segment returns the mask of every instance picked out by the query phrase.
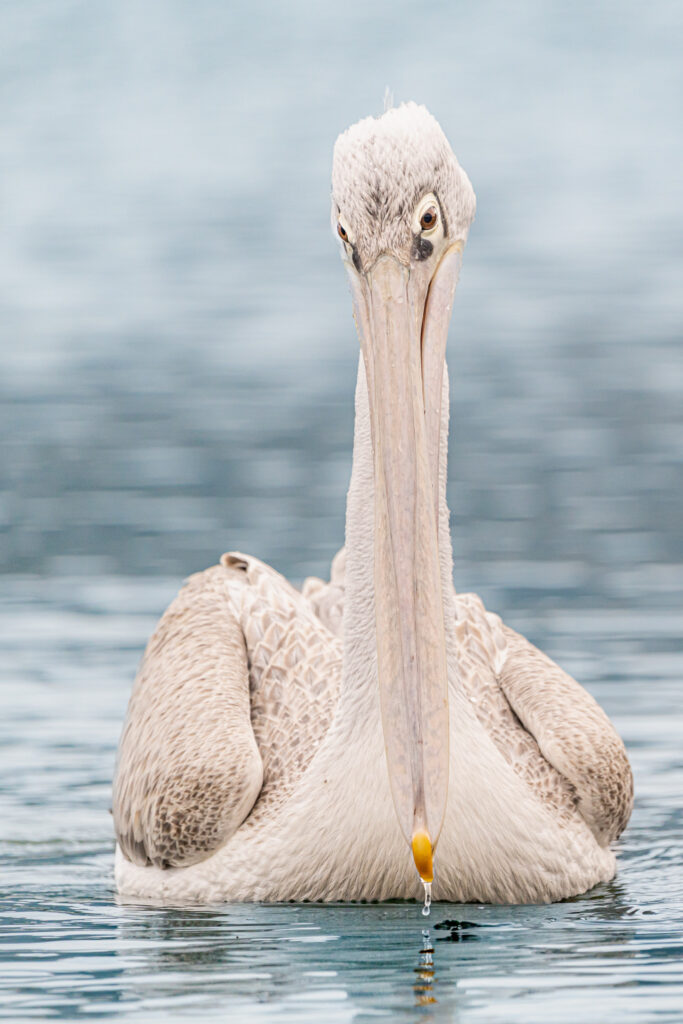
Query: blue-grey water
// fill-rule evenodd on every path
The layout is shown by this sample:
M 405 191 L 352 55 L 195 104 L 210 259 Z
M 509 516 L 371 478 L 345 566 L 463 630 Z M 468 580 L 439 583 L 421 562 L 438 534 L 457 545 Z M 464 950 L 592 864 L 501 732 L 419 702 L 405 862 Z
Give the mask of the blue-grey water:
M 12 1020 L 66 1019 L 310 1021 L 677 1022 L 683 1019 L 683 515 L 682 192 L 680 4 L 446 2 L 247 3 L 17 0 L 0 5 L 0 766 L 0 1016 Z M 184 576 L 233 547 L 256 553 L 296 580 L 325 571 L 343 536 L 344 495 L 349 473 L 356 343 L 343 274 L 329 230 L 329 158 L 336 133 L 361 116 L 381 111 L 386 84 L 397 98 L 426 101 L 448 134 L 478 194 L 478 215 L 466 253 L 450 343 L 453 433 L 449 488 L 459 589 L 472 589 L 585 683 L 611 715 L 627 744 L 636 776 L 636 810 L 619 847 L 619 876 L 581 898 L 548 907 L 434 906 L 427 925 L 414 904 L 156 909 L 118 904 L 113 890 L 110 787 L 116 743 L 133 675 L 146 638 Z

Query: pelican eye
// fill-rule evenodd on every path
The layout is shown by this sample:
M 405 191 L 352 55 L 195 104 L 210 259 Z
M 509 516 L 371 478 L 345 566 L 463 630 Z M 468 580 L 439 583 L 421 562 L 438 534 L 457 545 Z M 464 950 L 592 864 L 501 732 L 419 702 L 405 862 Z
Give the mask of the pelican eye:
M 420 225 L 423 231 L 430 231 L 436 226 L 438 219 L 438 214 L 435 206 L 429 206 L 423 213 L 420 219 Z
M 337 225 L 337 231 L 340 238 L 345 242 L 349 242 L 348 234 L 346 230 L 340 220 Z

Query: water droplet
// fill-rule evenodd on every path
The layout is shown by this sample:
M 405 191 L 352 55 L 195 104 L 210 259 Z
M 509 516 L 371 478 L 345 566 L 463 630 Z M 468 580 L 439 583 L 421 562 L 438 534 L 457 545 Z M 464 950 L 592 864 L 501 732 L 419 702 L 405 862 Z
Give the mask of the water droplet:
M 431 894 L 431 883 L 423 881 L 424 895 L 424 905 L 422 911 L 422 916 L 429 916 L 430 912 L 431 902 L 432 897 Z

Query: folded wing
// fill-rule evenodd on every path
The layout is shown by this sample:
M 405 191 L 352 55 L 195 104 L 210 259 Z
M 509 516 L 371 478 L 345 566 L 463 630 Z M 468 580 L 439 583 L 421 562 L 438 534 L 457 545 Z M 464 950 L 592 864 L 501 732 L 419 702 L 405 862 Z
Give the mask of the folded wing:
M 633 778 L 624 745 L 607 716 L 590 694 L 548 657 L 512 629 L 502 626 L 506 643 L 498 681 L 511 707 L 527 731 L 534 737 L 543 756 L 575 788 L 579 811 L 601 844 L 605 845 L 619 836 L 629 820 L 633 803 Z
M 203 860 L 225 843 L 251 811 L 262 785 L 263 767 L 250 720 L 249 676 L 244 636 L 230 599 L 228 577 L 234 570 L 221 564 L 191 577 L 164 614 L 148 645 L 133 690 L 120 743 L 113 797 L 113 814 L 117 838 L 124 855 L 135 864 L 165 867 L 185 866 Z

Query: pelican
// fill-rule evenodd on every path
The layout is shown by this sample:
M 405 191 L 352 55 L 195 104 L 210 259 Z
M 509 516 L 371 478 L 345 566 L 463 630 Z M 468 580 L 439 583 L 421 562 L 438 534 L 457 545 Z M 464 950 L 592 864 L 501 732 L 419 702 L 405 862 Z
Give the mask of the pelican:
M 350 285 L 360 350 L 355 400 L 353 465 L 347 501 L 345 545 L 332 562 L 330 582 L 309 578 L 300 591 L 257 558 L 230 551 L 216 565 L 191 577 L 166 611 L 148 644 L 133 690 L 120 742 L 113 795 L 117 887 L 124 897 L 159 902 L 382 900 L 419 897 L 433 878 L 435 899 L 500 903 L 549 902 L 578 894 L 613 877 L 617 866 L 611 844 L 625 828 L 632 806 L 632 776 L 622 741 L 595 700 L 550 659 L 484 607 L 477 595 L 455 593 L 446 481 L 449 402 L 445 348 L 452 304 L 475 204 L 474 192 L 437 122 L 424 107 L 409 103 L 357 123 L 337 138 L 333 156 L 332 221 Z

